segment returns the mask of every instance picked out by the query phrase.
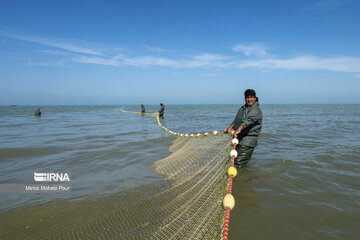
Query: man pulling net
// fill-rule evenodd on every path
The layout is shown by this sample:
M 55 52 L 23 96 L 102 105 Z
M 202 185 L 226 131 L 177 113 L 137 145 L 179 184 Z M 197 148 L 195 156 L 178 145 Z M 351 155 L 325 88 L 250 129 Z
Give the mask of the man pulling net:
M 245 104 L 239 108 L 238 112 L 234 120 L 230 125 L 226 131 L 229 132 L 233 131 L 234 137 L 238 139 L 239 143 L 236 148 L 238 155 L 235 161 L 235 167 L 238 168 L 245 166 L 250 159 L 257 144 L 258 137 L 260 134 L 262 126 L 262 112 L 259 106 L 258 101 L 255 90 L 251 89 L 247 89 L 244 93 L 245 97 Z

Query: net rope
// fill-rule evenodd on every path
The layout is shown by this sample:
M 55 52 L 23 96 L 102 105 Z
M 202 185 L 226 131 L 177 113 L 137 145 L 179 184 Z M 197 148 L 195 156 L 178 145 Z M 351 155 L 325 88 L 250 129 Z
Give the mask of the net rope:
M 0 239 L 155 239 L 222 239 L 224 230 L 224 217 L 228 209 L 223 207 L 222 203 L 224 196 L 228 193 L 229 177 L 226 172 L 231 165 L 229 153 L 232 149 L 231 138 L 225 134 L 209 134 L 209 136 L 202 134 L 201 136 L 187 137 L 177 137 L 169 149 L 171 153 L 169 156 L 154 162 L 151 166 L 155 172 L 164 176 L 164 180 L 155 184 L 145 184 L 132 189 L 128 192 L 115 196 L 84 200 L 72 202 L 64 201 L 29 207 L 0 215 Z M 152 117 L 156 117 L 156 114 L 147 114 Z

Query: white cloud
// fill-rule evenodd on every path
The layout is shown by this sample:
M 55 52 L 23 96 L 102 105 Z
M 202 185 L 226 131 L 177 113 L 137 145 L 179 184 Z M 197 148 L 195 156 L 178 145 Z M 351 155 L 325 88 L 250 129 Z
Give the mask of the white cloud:
M 151 56 L 138 56 L 140 57 L 128 58 L 123 58 L 122 60 L 124 64 L 134 66 L 140 67 L 153 66 L 173 67 L 177 68 L 179 64 L 176 61 L 164 58 Z
M 275 58 L 268 55 L 265 47 L 261 44 L 256 43 L 247 45 L 241 44 L 236 45 L 232 50 L 242 52 L 247 56 L 258 56 L 251 59 L 238 56 L 229 56 L 211 53 L 206 53 L 198 54 L 182 58 L 175 54 L 171 57 L 165 57 L 141 54 L 136 56 L 122 53 L 118 54 L 121 49 L 105 46 L 98 48 L 99 44 L 85 42 L 75 41 L 78 44 L 68 43 L 64 43 L 67 41 L 53 40 L 49 40 L 42 38 L 23 36 L 0 31 L 0 36 L 20 40 L 41 44 L 55 49 L 45 49 L 41 52 L 51 54 L 58 57 L 58 63 L 38 63 L 34 60 L 27 62 L 32 65 L 53 66 L 60 66 L 68 62 L 75 62 L 89 64 L 94 64 L 118 67 L 132 66 L 135 67 L 150 67 L 154 66 L 167 68 L 180 69 L 200 68 L 209 69 L 232 69 L 230 68 L 269 70 L 322 70 L 331 71 L 360 73 L 360 58 L 343 56 L 324 58 L 310 55 L 300 56 L 284 59 Z
M 33 41 L 39 43 L 50 46 L 58 48 L 72 52 L 79 53 L 87 54 L 92 55 L 102 55 L 102 53 L 98 50 L 83 47 L 75 45 L 71 43 L 62 43 L 51 41 L 50 41 L 43 39 L 33 39 Z
M 72 43 L 61 40 L 48 40 L 48 39 L 31 36 L 16 34 L 0 31 L 0 36 L 15 39 L 31 42 L 53 47 L 61 49 L 72 52 L 85 54 L 96 55 L 102 55 L 101 51 L 100 50 L 93 47 L 85 47 Z M 89 43 L 82 42 L 81 44 L 88 44 L 89 46 Z
M 88 63 L 104 65 L 113 66 L 118 67 L 128 65 L 126 66 L 144 67 L 155 66 L 175 68 L 193 68 L 210 67 L 214 67 L 221 68 L 225 66 L 226 62 L 223 60 L 228 58 L 226 57 L 219 55 L 202 54 L 204 55 L 196 55 L 189 59 L 172 59 L 160 57 L 145 55 L 147 56 L 129 57 L 122 55 L 118 55 L 114 57 L 95 57 L 83 56 L 74 58 L 73 61 L 84 63 Z
M 353 72 L 355 73 L 360 72 L 360 58 L 348 57 L 325 58 L 321 58 L 313 56 L 302 56 L 285 59 L 274 59 L 240 60 L 234 60 L 230 61 L 226 60 L 216 61 L 210 61 L 206 58 L 202 59 L 203 58 L 189 59 L 176 59 L 176 60 L 151 56 L 128 57 L 121 55 L 114 57 L 95 57 L 83 56 L 71 59 L 76 62 L 87 63 L 111 66 L 117 67 L 124 66 L 145 67 L 156 66 L 172 68 L 230 68 L 234 67 L 242 69 L 276 70 L 321 70 L 341 72 Z M 355 75 L 359 77 L 360 75 Z
M 355 75 L 355 78 L 360 78 L 360 74 L 356 74 L 358 75 Z
M 250 44 L 238 44 L 231 49 L 237 52 L 241 52 L 247 56 L 251 56 L 264 57 L 268 55 L 267 52 L 267 48 L 263 45 L 259 43 L 254 43 Z
M 204 54 L 194 56 L 193 58 L 197 60 L 208 61 L 220 61 L 230 59 L 231 57 L 215 54 L 204 53 Z
M 77 57 L 72 59 L 73 61 L 83 63 L 87 63 L 103 65 L 118 67 L 127 65 L 128 66 L 142 67 L 155 66 L 170 67 L 177 68 L 181 65 L 177 62 L 169 59 L 156 57 L 152 56 L 148 56 L 132 57 L 134 58 L 123 56 L 124 55 L 119 55 L 115 57 L 91 57 L 85 56 Z
M 322 58 L 311 56 L 302 56 L 293 58 L 285 59 L 267 59 L 247 61 L 241 61 L 236 64 L 236 68 L 246 68 L 269 69 L 273 69 L 296 70 L 323 70 L 343 72 L 360 72 L 360 58 L 345 57 L 329 58 Z
M 177 61 L 178 63 L 178 67 L 189 68 L 210 68 L 208 67 L 215 68 L 222 68 L 226 67 L 227 64 L 229 59 L 232 57 L 215 54 L 204 53 L 202 54 L 193 56 L 189 59 L 181 59 Z
M 65 63 L 61 61 L 59 62 L 52 63 L 46 62 L 48 63 L 35 62 L 31 60 L 29 60 L 28 63 L 30 65 L 39 66 L 43 66 L 58 67 L 62 67 L 64 64 Z
M 114 59 L 110 59 L 106 58 L 97 57 L 79 56 L 81 57 L 76 57 L 71 59 L 72 61 L 82 63 L 94 64 L 110 66 L 116 67 L 120 67 L 122 64 L 118 60 Z

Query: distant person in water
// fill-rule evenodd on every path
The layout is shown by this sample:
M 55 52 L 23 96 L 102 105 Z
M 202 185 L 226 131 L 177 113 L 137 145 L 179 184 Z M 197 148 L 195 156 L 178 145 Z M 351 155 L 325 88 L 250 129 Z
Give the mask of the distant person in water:
M 141 105 L 141 114 L 145 114 L 146 112 L 145 113 L 145 109 L 144 105 Z
M 262 112 L 259 106 L 258 101 L 258 97 L 256 97 L 256 92 L 252 89 L 248 89 L 244 92 L 245 98 L 245 105 L 240 107 L 236 116 L 234 120 L 230 125 L 226 131 L 231 133 L 234 128 L 234 137 L 238 139 L 239 143 L 236 148 L 238 155 L 235 160 L 235 167 L 238 168 L 245 166 L 250 159 L 257 144 L 258 137 L 260 134 L 262 126 Z
M 35 111 L 35 116 L 41 116 L 41 113 L 40 108 L 37 107 Z
M 164 113 L 165 107 L 162 102 L 161 104 L 160 102 L 160 108 L 158 112 L 159 113 L 159 117 L 163 117 Z

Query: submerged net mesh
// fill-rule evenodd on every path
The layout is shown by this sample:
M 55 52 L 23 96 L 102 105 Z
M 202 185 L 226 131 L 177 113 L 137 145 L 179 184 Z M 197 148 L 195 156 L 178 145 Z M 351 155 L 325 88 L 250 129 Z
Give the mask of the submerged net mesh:
M 123 195 L 75 202 L 62 201 L 13 211 L 2 215 L 0 221 L 0 239 L 221 239 L 225 211 L 222 205 L 222 200 L 227 190 L 228 177 L 226 171 L 230 164 L 229 155 L 231 148 L 229 136 L 222 134 L 215 136 L 184 138 L 178 137 L 170 148 L 171 155 L 152 164 L 154 171 L 164 176 L 165 180 L 156 184 L 140 186 Z
M 226 173 L 228 165 L 227 161 L 224 161 L 224 156 L 228 156 L 230 146 L 227 136 L 214 136 L 206 138 L 177 140 L 187 142 L 184 146 L 165 159 L 160 160 L 154 163 L 155 170 L 173 181 L 174 185 L 165 192 L 173 196 L 169 203 L 169 208 L 170 214 L 164 218 L 165 227 L 164 225 L 153 235 L 154 239 L 221 239 L 221 229 L 223 224 L 224 212 L 222 205 L 222 199 L 226 192 L 226 187 L 228 180 Z

